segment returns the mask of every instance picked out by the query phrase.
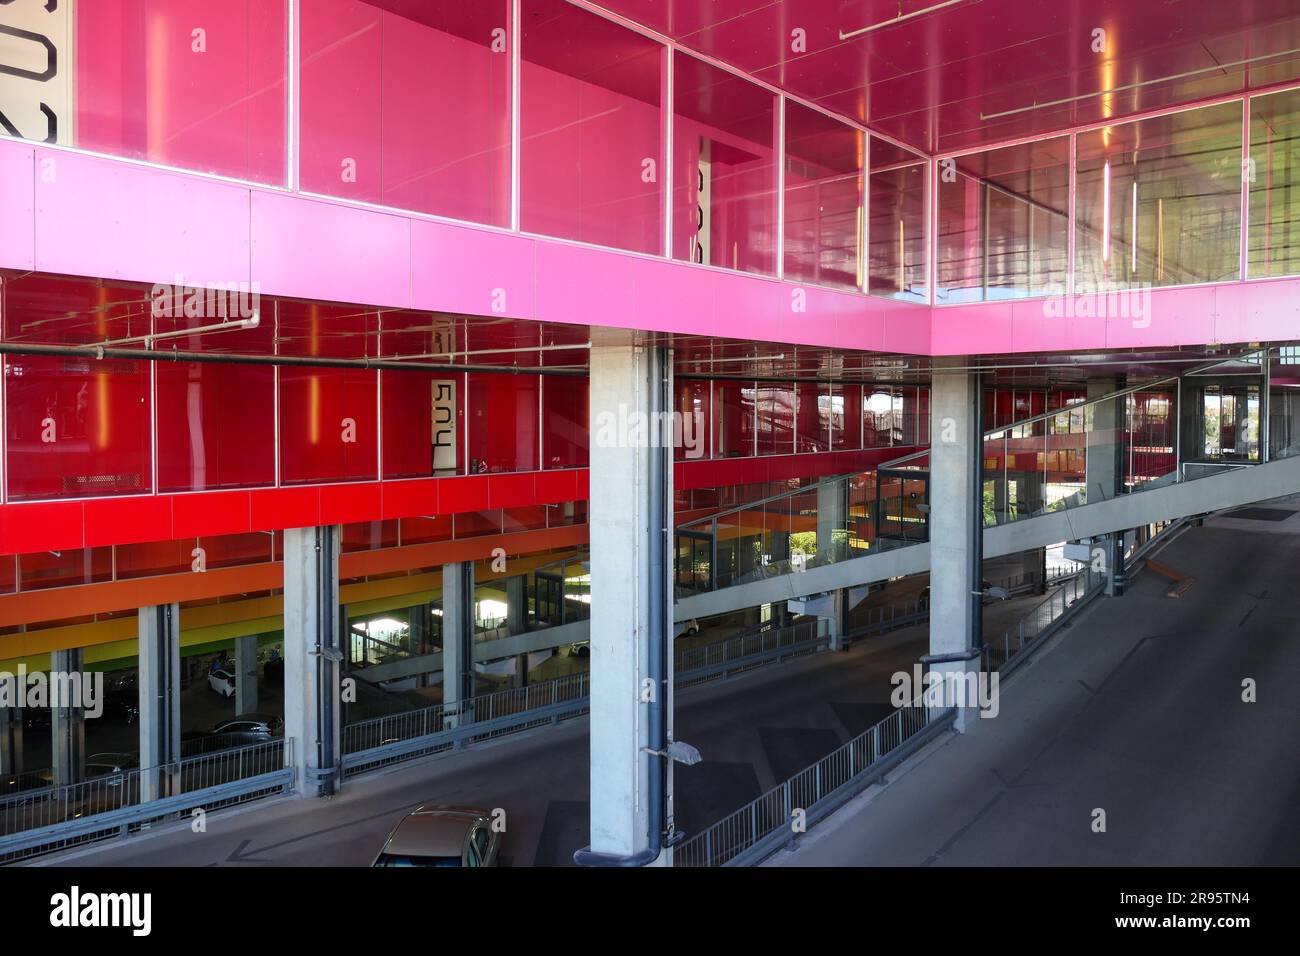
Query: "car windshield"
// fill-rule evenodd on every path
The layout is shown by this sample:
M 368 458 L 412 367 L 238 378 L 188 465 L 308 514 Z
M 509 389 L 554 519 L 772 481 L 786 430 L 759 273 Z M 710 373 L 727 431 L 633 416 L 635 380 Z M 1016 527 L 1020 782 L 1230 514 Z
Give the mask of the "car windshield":
M 441 857 L 417 856 L 394 854 L 381 854 L 374 864 L 378 867 L 460 867 L 461 863 L 458 857 Z

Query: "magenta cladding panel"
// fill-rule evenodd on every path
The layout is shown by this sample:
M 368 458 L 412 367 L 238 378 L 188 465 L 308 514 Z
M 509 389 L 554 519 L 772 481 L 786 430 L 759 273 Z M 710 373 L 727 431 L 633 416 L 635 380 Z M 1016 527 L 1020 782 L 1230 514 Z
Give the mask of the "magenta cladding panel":
M 411 220 L 406 217 L 254 189 L 251 199 L 252 227 L 252 278 L 268 293 L 324 300 L 402 307 L 410 305 Z
M 192 281 L 258 281 L 264 294 L 483 315 L 910 354 L 951 354 L 1118 348 L 1293 339 L 1300 324 L 1300 279 L 1283 279 L 1154 290 L 1117 315 L 1112 307 L 1038 300 L 936 308 L 743 275 L 609 250 L 424 219 L 9 141 L 0 141 L 0 267 L 150 282 L 171 281 L 178 272 Z
M 149 282 L 170 281 L 179 273 L 196 282 L 249 281 L 249 191 L 247 187 L 75 153 L 37 148 L 35 152 L 34 269 L 47 272 Z M 6 233 L 22 211 L 4 210 Z M 0 157 L 25 147 L 5 144 Z M 296 249 L 309 248 L 300 242 Z
M 20 269 L 34 269 L 34 231 L 32 225 L 34 206 L 34 188 L 33 171 L 34 151 L 31 147 L 8 143 L 9 147 L 0 152 L 0 220 L 4 225 L 0 230 L 0 263 Z

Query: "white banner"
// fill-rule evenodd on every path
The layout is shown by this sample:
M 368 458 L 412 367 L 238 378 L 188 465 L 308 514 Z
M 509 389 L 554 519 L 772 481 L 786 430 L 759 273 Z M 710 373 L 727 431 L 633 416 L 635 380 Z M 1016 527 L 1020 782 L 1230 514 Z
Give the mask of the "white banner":
M 68 145 L 72 143 L 73 103 L 73 31 L 72 0 L 12 0 L 0 6 L 0 134 L 42 142 Z

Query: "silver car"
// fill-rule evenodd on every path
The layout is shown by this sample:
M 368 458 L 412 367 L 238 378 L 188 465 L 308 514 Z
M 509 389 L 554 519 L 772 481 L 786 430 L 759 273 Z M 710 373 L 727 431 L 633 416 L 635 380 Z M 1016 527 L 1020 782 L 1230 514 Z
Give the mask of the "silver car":
M 489 811 L 476 808 L 433 806 L 421 806 L 414 810 L 393 829 L 373 863 L 372 867 L 476 867 L 497 865 L 500 835 L 493 827 L 493 820 Z

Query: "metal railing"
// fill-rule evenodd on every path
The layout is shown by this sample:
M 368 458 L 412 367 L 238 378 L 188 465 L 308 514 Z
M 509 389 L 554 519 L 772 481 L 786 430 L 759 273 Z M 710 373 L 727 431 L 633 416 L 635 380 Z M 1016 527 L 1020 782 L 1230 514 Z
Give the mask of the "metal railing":
M 679 651 L 675 656 L 674 681 L 676 687 L 682 689 L 712 680 L 740 673 L 777 661 L 814 652 L 829 643 L 825 621 L 812 620 L 785 627 L 766 629 Z
M 586 714 L 589 706 L 589 673 L 583 672 L 481 696 L 459 705 L 436 705 L 348 724 L 341 730 L 345 777 L 400 762 L 461 747 L 474 742 L 524 731 Z M 685 688 L 812 652 L 829 645 L 824 622 L 813 620 L 781 628 L 766 628 L 675 653 L 675 687 Z
M 810 826 L 877 779 L 943 729 L 951 725 L 955 712 L 954 708 L 930 709 L 919 696 L 910 706 L 899 709 L 841 747 L 708 828 L 682 841 L 673 851 L 674 867 L 742 866 L 757 862 L 795 836 L 795 822 Z
M 586 713 L 589 701 L 589 673 L 583 672 L 473 698 L 462 703 L 436 705 L 350 724 L 341 729 L 344 777 L 406 760 L 461 747 L 471 742 L 519 732 Z
M 105 775 L 67 785 L 18 792 L 0 799 L 0 863 L 117 834 L 199 807 L 209 810 L 273 792 L 283 792 L 293 783 L 292 739 L 280 739 L 183 759 L 169 764 Z
M 1018 662 L 1024 652 L 1041 641 L 1068 613 L 1103 590 L 1105 585 L 1105 577 L 1086 568 L 1071 577 L 1058 580 L 1045 600 L 1018 621 L 1014 629 L 1005 631 L 999 639 L 986 640 L 981 652 L 981 668 L 988 673 L 996 671 L 1006 672 Z

